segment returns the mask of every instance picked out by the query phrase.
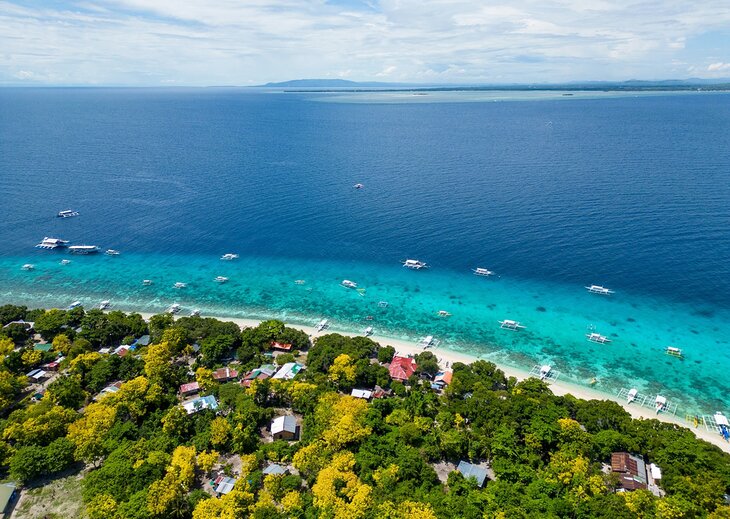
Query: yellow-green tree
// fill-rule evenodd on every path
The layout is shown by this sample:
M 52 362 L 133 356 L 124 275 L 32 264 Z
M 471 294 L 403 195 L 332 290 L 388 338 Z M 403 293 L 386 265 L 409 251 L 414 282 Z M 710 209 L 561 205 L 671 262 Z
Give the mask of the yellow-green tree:
M 150 345 L 144 358 L 145 364 L 145 373 L 150 380 L 157 381 L 163 381 L 169 378 L 172 373 L 171 361 L 173 356 L 173 350 L 169 343 L 164 341 L 158 344 L 154 344 Z
M 199 367 L 196 371 L 195 376 L 198 383 L 201 389 L 205 391 L 209 391 L 213 387 L 215 382 L 213 378 L 213 371 L 204 367 Z
M 369 485 L 362 483 L 354 472 L 355 459 L 353 454 L 347 450 L 334 455 L 331 462 L 321 470 L 312 489 L 314 504 L 325 516 L 330 516 L 334 519 L 357 519 L 363 517 L 372 505 L 372 489 Z
M 345 386 L 350 386 L 355 383 L 356 369 L 351 357 L 346 354 L 341 354 L 336 357 L 333 363 L 328 370 L 329 378 L 332 382 Z
M 0 363 L 6 355 L 13 351 L 15 346 L 13 340 L 8 337 L 0 336 Z
M 378 507 L 378 513 L 377 517 L 380 519 L 437 519 L 437 516 L 429 504 L 411 501 L 405 501 L 397 505 L 391 501 L 387 501 Z
M 223 417 L 217 417 L 210 423 L 210 434 L 211 432 L 210 440 L 213 445 L 218 447 L 222 447 L 226 445 L 230 436 L 232 427 L 229 421 Z
M 220 456 L 218 452 L 214 450 L 210 451 L 204 451 L 199 453 L 197 457 L 197 462 L 199 469 L 205 473 L 209 473 L 212 469 L 218 462 Z
M 30 368 L 36 366 L 41 361 L 42 357 L 42 353 L 39 351 L 29 349 L 25 349 L 21 355 L 21 359 L 26 368 Z
M 58 334 L 54 339 L 52 343 L 53 350 L 62 354 L 67 356 L 72 346 L 71 340 L 64 334 Z
M 116 408 L 101 402 L 91 404 L 87 407 L 83 416 L 69 426 L 67 438 L 75 445 L 75 458 L 90 463 L 96 463 L 104 454 L 103 442 L 114 422 L 116 415 Z
M 24 376 L 16 376 L 9 372 L 5 371 L 0 371 L 0 409 L 8 409 L 20 392 L 21 389 L 27 385 L 27 378 Z
M 110 519 L 116 516 L 118 504 L 112 496 L 108 494 L 100 494 L 93 498 L 87 505 L 86 509 L 89 519 Z

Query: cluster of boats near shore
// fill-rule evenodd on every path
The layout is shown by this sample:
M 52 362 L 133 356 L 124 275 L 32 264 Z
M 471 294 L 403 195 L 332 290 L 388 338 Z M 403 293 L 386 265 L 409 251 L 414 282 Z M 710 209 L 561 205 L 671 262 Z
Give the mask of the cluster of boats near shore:
M 84 255 L 100 254 L 103 249 L 96 245 L 71 245 L 69 240 L 53 237 L 45 237 L 35 247 L 46 250 L 66 250 L 69 254 Z M 612 342 L 610 338 L 597 332 L 591 324 L 585 336 L 587 341 L 604 345 Z M 541 380 L 555 380 L 558 375 L 549 365 L 540 365 L 532 369 Z M 500 329 L 516 332 L 526 329 L 525 325 L 513 319 L 504 319 L 498 322 Z M 418 271 L 430 268 L 426 262 L 416 259 L 406 259 L 401 262 L 404 268 Z M 584 287 L 589 293 L 604 296 L 611 296 L 615 291 L 601 285 L 590 284 Z M 344 288 L 356 291 L 361 295 L 365 295 L 365 289 L 358 286 L 357 282 L 344 278 L 339 284 Z M 429 334 L 419 342 L 419 346 L 424 349 L 438 347 L 439 341 Z M 495 272 L 483 267 L 472 268 L 473 275 L 487 278 L 498 277 Z M 656 412 L 671 410 L 664 397 L 657 395 L 655 399 Z M 630 389 L 623 395 L 628 403 L 636 402 L 639 397 L 636 389 Z M 673 346 L 667 346 L 665 353 L 676 358 L 683 358 L 682 350 Z M 57 218 L 70 218 L 79 216 L 79 212 L 74 210 L 65 210 L 57 213 Z M 329 327 L 329 319 L 321 319 L 315 327 L 316 332 L 322 332 Z M 223 261 L 232 261 L 238 259 L 240 255 L 233 253 L 225 253 L 219 259 Z M 166 311 L 177 315 L 182 309 L 178 303 L 174 303 Z M 108 299 L 99 303 L 98 308 L 105 310 L 111 308 L 112 304 Z M 223 276 L 216 276 L 212 281 L 219 284 L 227 283 L 230 278 Z M 178 281 L 173 284 L 173 288 L 180 290 L 187 288 L 187 282 Z M 106 249 L 103 253 L 109 256 L 119 256 L 121 251 L 113 249 Z M 452 314 L 445 310 L 439 310 L 436 315 L 445 319 Z M 365 337 L 375 333 L 371 325 L 363 330 Z M 153 279 L 143 279 L 142 286 L 153 286 Z M 27 263 L 22 266 L 22 270 L 33 270 L 35 265 Z M 82 305 L 80 301 L 74 301 L 67 309 L 72 309 Z M 384 308 L 388 306 L 388 301 L 379 301 L 377 307 Z M 200 309 L 192 309 L 190 316 L 200 315 Z M 59 262 L 64 265 L 71 263 L 70 259 L 63 259 Z M 305 285 L 305 280 L 295 280 L 296 285 Z M 363 185 L 356 185 L 355 188 L 362 189 Z M 373 316 L 367 316 L 366 320 L 372 320 Z M 641 400 L 645 402 L 647 398 L 642 396 Z M 596 378 L 590 383 L 595 384 Z

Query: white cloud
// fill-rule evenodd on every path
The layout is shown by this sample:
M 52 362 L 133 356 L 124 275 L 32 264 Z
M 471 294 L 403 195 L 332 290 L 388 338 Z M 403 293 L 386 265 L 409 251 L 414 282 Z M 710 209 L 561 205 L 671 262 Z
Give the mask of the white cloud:
M 304 77 L 347 77 L 358 81 L 379 77 L 402 81 L 556 81 L 580 79 L 624 79 L 634 77 L 660 78 L 675 73 L 677 59 L 710 75 L 720 72 L 706 67 L 706 62 L 686 56 L 688 42 L 700 34 L 730 28 L 730 4 L 724 0 L 672 0 L 644 0 L 639 3 L 628 0 L 507 0 L 383 0 L 340 6 L 325 0 L 125 0 L 69 0 L 59 8 L 59 1 L 33 8 L 19 0 L 0 0 L 0 83 L 24 81 L 83 84 L 248 84 Z M 20 77 L 22 71 L 33 75 Z
M 711 64 L 707 67 L 707 71 L 712 72 L 723 72 L 730 71 L 730 63 L 717 62 Z

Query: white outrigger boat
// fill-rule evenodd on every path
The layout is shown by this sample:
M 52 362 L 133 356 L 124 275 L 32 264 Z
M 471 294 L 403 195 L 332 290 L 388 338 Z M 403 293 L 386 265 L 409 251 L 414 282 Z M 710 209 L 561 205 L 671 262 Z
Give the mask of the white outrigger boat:
M 76 245 L 68 247 L 69 253 L 82 255 L 95 254 L 100 252 L 100 247 L 93 245 Z
M 601 344 L 608 343 L 612 341 L 607 337 L 595 332 L 592 332 L 585 335 L 588 341 Z
M 517 321 L 511 320 L 505 319 L 507 320 L 499 321 L 500 324 L 500 328 L 505 329 L 516 331 L 521 329 L 525 329 L 526 327 Z
M 107 249 L 105 252 L 106 255 L 113 256 L 117 256 L 121 254 L 120 251 L 112 249 Z
M 479 268 L 473 269 L 473 273 L 478 276 L 482 276 L 486 277 L 495 275 L 496 273 L 485 268 L 481 268 L 477 267 Z
M 438 340 L 434 339 L 434 337 L 430 335 L 425 337 L 418 343 L 418 346 L 424 349 L 426 349 L 430 347 L 434 347 L 438 346 L 439 342 Z
M 62 259 L 60 262 L 61 265 L 67 265 L 71 263 L 71 260 L 66 259 Z
M 229 261 L 232 260 L 240 258 L 238 254 L 231 253 L 227 253 L 223 255 L 222 255 L 220 259 L 223 260 Z
M 57 217 L 64 218 L 74 217 L 79 215 L 79 212 L 78 212 L 74 210 L 62 210 L 57 213 Z
M 550 374 L 553 368 L 549 365 L 544 365 L 540 367 L 539 376 L 540 380 L 545 380 L 545 379 L 550 377 Z
M 366 337 L 367 337 L 373 334 L 373 328 L 372 326 L 368 326 L 363 332 Z
M 173 288 L 180 289 L 185 288 L 187 287 L 187 283 L 181 282 L 176 282 L 173 286 Z
M 108 300 L 103 300 L 99 305 L 99 309 L 101 310 L 105 310 L 111 307 L 112 306 L 110 301 Z
M 438 312 L 438 316 L 441 317 L 450 317 L 452 314 L 450 312 L 443 310 L 439 310 Z
M 68 240 L 64 240 L 57 238 L 48 237 L 44 237 L 42 241 L 35 246 L 37 248 L 51 250 L 59 248 L 63 248 L 68 246 L 69 242 Z
M 169 307 L 168 312 L 174 315 L 175 314 L 179 313 L 181 309 L 180 305 L 176 303 L 174 303 Z
M 226 283 L 229 279 L 229 278 L 222 276 L 217 276 L 214 280 L 215 282 L 220 283 Z
M 21 268 L 22 270 L 31 271 L 29 270 L 34 270 L 35 266 L 34 264 L 31 264 L 27 263 L 29 264 L 24 264 Z
M 199 317 L 201 312 L 199 309 L 193 309 L 190 314 L 190 317 Z
M 145 286 L 151 286 L 153 283 L 153 281 L 149 279 L 144 279 L 142 283 L 144 287 Z
M 356 183 L 353 187 L 356 189 L 361 189 L 365 186 L 361 183 Z
M 316 326 L 315 328 L 317 332 L 321 332 L 329 326 L 328 321 L 327 319 L 322 319 Z
M 417 270 L 428 268 L 428 265 L 424 262 L 418 260 L 410 259 L 406 259 L 406 260 L 402 262 L 403 266 L 410 269 Z
M 584 287 L 591 293 L 593 293 L 603 295 L 609 295 L 614 293 L 614 291 L 602 286 L 598 285 L 591 285 Z
M 628 391 L 626 398 L 627 404 L 629 404 L 636 400 L 638 394 L 638 390 L 634 388 L 633 388 Z
M 666 349 L 665 353 L 671 356 L 678 358 L 683 358 L 683 354 L 681 349 L 675 347 L 669 346 Z
M 345 279 L 340 283 L 342 287 L 348 288 L 356 289 L 358 285 L 355 282 Z
M 294 281 L 295 284 L 300 285 L 304 285 L 306 282 L 307 281 L 300 279 L 298 279 Z
M 75 308 L 83 306 L 81 305 L 83 304 L 79 301 L 74 301 L 74 302 L 70 304 L 67 308 L 67 310 L 71 310 Z
M 657 395 L 655 401 L 655 411 L 658 415 L 658 413 L 667 409 L 667 402 L 666 398 L 660 395 Z

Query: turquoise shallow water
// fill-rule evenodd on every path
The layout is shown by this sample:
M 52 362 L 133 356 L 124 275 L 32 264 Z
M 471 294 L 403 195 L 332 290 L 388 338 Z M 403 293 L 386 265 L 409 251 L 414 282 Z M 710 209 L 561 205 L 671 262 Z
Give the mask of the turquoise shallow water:
M 468 272 L 442 270 L 410 271 L 398 265 L 245 256 L 229 263 L 213 256 L 179 255 L 137 255 L 72 257 L 71 265 L 59 264 L 68 255 L 38 251 L 21 258 L 3 258 L 0 264 L 11 284 L 0 289 L 0 299 L 47 307 L 64 307 L 78 299 L 89 307 L 109 298 L 118 309 L 161 312 L 175 301 L 183 306 L 183 315 L 195 307 L 210 315 L 252 318 L 277 317 L 297 324 L 314 324 L 325 316 L 337 330 L 359 332 L 371 324 L 377 334 L 414 341 L 430 333 L 440 340 L 442 348 L 473 354 L 528 370 L 535 364 L 550 363 L 564 378 L 586 386 L 593 376 L 601 381 L 595 388 L 613 394 L 621 387 L 635 387 L 647 394 L 661 393 L 680 405 L 680 412 L 698 413 L 725 408 L 727 385 L 726 369 L 730 364 L 730 316 L 728 312 L 622 292 L 606 297 L 588 293 L 582 286 L 530 281 L 509 277 L 481 278 Z M 592 344 L 585 339 L 588 325 L 613 340 L 607 345 Z M 519 320 L 528 327 L 519 333 L 499 329 L 498 321 L 506 318 Z M 683 348 L 686 358 L 680 361 L 663 353 L 668 344 Z M 338 285 L 344 278 L 356 281 L 365 291 L 363 295 Z M 19 269 L 25 261 L 32 261 L 37 268 L 29 273 Z M 222 286 L 212 281 L 219 274 L 231 278 Z M 172 288 L 177 280 L 189 284 L 185 289 Z M 452 317 L 438 318 L 438 310 L 450 311 Z M 146 287 L 140 281 L 151 278 L 155 285 Z M 388 308 L 379 308 L 378 301 L 388 301 Z M 303 286 L 294 283 L 298 278 L 307 281 Z
M 277 317 L 307 325 L 327 316 L 339 329 L 360 332 L 371 322 L 378 335 L 417 340 L 431 333 L 445 346 L 527 369 L 549 361 L 566 378 L 586 385 L 594 376 L 607 394 L 628 386 L 681 403 L 679 414 L 729 410 L 730 334 L 730 105 L 727 94 L 555 97 L 555 93 L 511 94 L 496 101 L 466 93 L 443 93 L 404 103 L 389 94 L 333 95 L 294 93 L 263 94 L 246 89 L 0 89 L 0 302 L 65 307 L 77 299 L 92 305 L 109 298 L 118 309 L 162 311 L 174 302 L 218 316 Z M 57 254 L 32 248 L 45 235 L 122 250 L 121 257 L 77 257 L 65 267 Z M 410 272 L 398 264 L 406 257 L 422 259 L 434 267 L 427 272 Z M 586 293 L 583 287 L 596 282 L 617 290 L 610 299 Z M 500 330 L 497 321 L 507 318 L 522 321 L 528 328 L 519 333 Z M 599 346 L 584 339 L 590 325 L 614 342 Z M 479 279 L 469 270 L 480 265 L 499 272 L 500 279 Z M 342 279 L 352 279 L 366 289 L 365 296 L 338 286 Z M 679 361 L 663 353 L 669 344 L 684 349 L 687 360 Z M 57 211 L 72 208 L 82 213 L 77 219 L 54 218 Z M 217 259 L 224 252 L 241 253 L 239 261 L 227 263 Z M 219 274 L 232 280 L 221 287 L 212 281 Z M 35 272 L 20 271 L 23 263 L 36 263 Z M 188 282 L 188 289 L 173 290 L 175 281 Z M 438 309 L 453 313 L 449 319 L 437 318 Z M 142 287 L 143 278 L 154 279 L 154 287 Z

